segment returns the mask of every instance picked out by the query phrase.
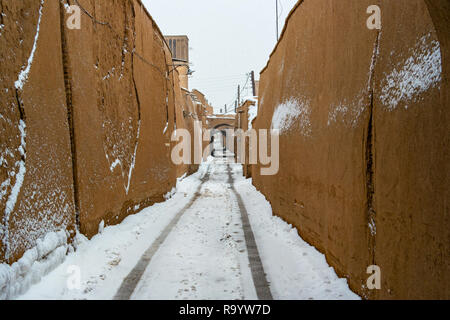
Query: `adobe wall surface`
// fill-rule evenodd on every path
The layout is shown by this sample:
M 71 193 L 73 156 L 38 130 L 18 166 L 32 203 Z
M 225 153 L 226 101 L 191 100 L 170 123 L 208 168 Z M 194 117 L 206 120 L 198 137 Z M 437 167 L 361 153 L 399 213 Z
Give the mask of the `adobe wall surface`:
M 2 1 L 0 8 L 0 83 L 0 262 L 14 262 L 28 249 L 34 246 L 37 240 L 50 232 L 66 229 L 73 232 L 75 228 L 75 212 L 70 134 L 68 121 L 61 48 L 60 17 L 59 1 L 46 1 L 42 7 L 39 1 L 25 0 L 23 1 Z
M 368 299 L 426 298 L 449 299 L 450 225 L 448 211 L 449 116 L 448 81 L 448 16 L 438 12 L 446 2 L 415 0 L 383 1 L 315 1 L 303 0 L 292 12 L 281 39 L 261 75 L 259 108 L 255 128 L 280 128 L 280 172 L 274 176 L 260 176 L 259 165 L 253 168 L 253 182 L 272 204 L 274 213 L 296 226 L 302 237 L 325 253 L 328 261 L 340 275 L 347 277 L 352 290 Z M 366 8 L 377 3 L 382 9 L 382 31 L 368 30 Z M 374 264 L 382 268 L 382 290 L 366 289 L 367 267 Z M 430 2 L 437 6 L 429 11 L 427 6 Z
M 224 129 L 228 128 L 233 129 L 235 128 L 235 123 L 236 119 L 234 115 L 227 115 L 223 116 L 219 115 L 217 116 L 213 116 L 207 117 L 208 123 L 208 128 L 212 129 L 221 128 L 219 129 Z
M 251 151 L 250 146 L 250 142 L 251 136 L 240 137 L 239 134 L 236 139 L 235 154 L 235 159 L 243 165 L 243 175 L 247 178 L 251 178 L 251 174 L 250 153 Z M 237 111 L 234 128 L 238 130 L 242 130 L 241 133 L 247 133 L 250 128 L 249 125 L 251 125 L 249 122 L 249 107 L 256 106 L 255 102 L 247 100 L 243 104 L 242 106 L 237 109 Z M 237 152 L 241 145 L 240 143 L 245 143 L 245 145 L 242 150 L 239 159 Z M 246 141 L 241 142 L 243 138 Z M 242 153 L 245 149 L 245 155 Z
M 107 225 L 115 224 L 144 207 L 163 200 L 163 196 L 175 186 L 177 176 L 191 168 L 177 167 L 170 160 L 171 143 L 170 138 L 176 126 L 176 121 L 180 121 L 181 93 L 177 78 L 168 73 L 172 57 L 160 31 L 139 0 L 123 0 L 119 1 L 91 0 L 67 1 L 67 5 L 79 4 L 82 10 L 80 30 L 66 28 L 66 22 L 69 17 L 62 2 L 50 0 L 26 0 L 22 1 L 1 1 L 0 60 L 0 262 L 14 262 L 28 249 L 36 245 L 36 241 L 52 231 L 67 230 L 73 233 L 78 225 L 81 232 L 89 237 L 97 234 L 101 220 Z M 18 78 L 20 87 L 16 90 Z
M 198 140 L 197 144 L 201 145 L 201 135 L 203 127 L 202 128 L 201 119 L 197 113 L 194 102 L 193 101 L 190 92 L 182 89 L 181 92 L 181 98 L 180 117 L 182 117 L 184 124 L 184 129 L 188 130 L 191 138 L 191 163 L 187 167 L 187 171 L 182 173 L 192 174 L 199 170 L 199 164 L 195 162 L 195 139 Z
M 75 146 L 76 178 L 75 182 L 80 214 L 79 218 L 81 231 L 90 237 L 97 233 L 99 224 L 103 219 L 106 225 L 118 223 L 142 207 L 163 200 L 163 195 L 172 189 L 177 170 L 170 162 L 170 136 L 174 128 L 175 99 L 172 79 L 167 76 L 168 66 L 171 62 L 171 56 L 158 29 L 139 2 L 126 0 L 118 2 L 79 0 L 83 12 L 80 30 L 63 29 L 67 42 L 64 47 L 66 60 L 67 80 L 70 90 L 73 118 L 73 131 Z

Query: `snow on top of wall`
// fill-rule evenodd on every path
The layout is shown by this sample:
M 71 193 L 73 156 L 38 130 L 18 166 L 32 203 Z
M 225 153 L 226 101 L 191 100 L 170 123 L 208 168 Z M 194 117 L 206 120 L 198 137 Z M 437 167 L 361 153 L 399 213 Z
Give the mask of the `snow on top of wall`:
M 250 105 L 248 108 L 248 122 L 249 120 L 248 128 L 251 129 L 252 129 L 252 121 L 257 117 L 258 109 L 258 97 L 254 96 L 247 96 L 243 98 L 243 101 L 247 101 L 252 102 L 256 105 Z
M 248 101 L 256 103 L 258 102 L 258 97 L 250 95 L 244 97 L 243 96 L 242 101 L 246 102 L 244 101 Z
M 42 277 L 46 275 L 64 261 L 68 248 L 67 241 L 68 237 L 66 231 L 50 232 L 44 237 L 38 240 L 35 247 L 25 252 L 22 258 L 10 266 L 6 264 L 0 264 L 0 300 L 11 299 L 26 292 L 32 285 L 38 283 Z
M 39 15 L 35 37 L 34 42 L 30 56 L 29 55 L 27 66 L 22 68 L 22 69 L 18 77 L 18 79 L 15 83 L 15 86 L 17 90 L 23 90 L 24 85 L 28 79 L 31 68 L 34 58 L 35 53 L 37 48 L 37 44 L 39 37 L 41 20 L 42 18 L 42 13 L 44 2 L 44 0 L 41 0 L 41 3 L 39 11 Z
M 309 101 L 303 98 L 297 98 L 291 97 L 276 107 L 275 111 L 272 118 L 272 122 L 271 129 L 278 129 L 281 134 L 288 132 L 297 122 L 299 125 L 301 134 L 306 137 L 311 136 L 312 131 L 310 119 L 311 110 Z
M 409 57 L 394 68 L 391 73 L 387 75 L 383 81 L 383 85 L 380 99 L 389 111 L 395 110 L 401 101 L 416 101 L 420 94 L 430 89 L 440 85 L 442 74 L 442 64 L 440 46 L 439 42 L 435 40 L 430 41 L 431 33 L 422 37 L 418 40 Z

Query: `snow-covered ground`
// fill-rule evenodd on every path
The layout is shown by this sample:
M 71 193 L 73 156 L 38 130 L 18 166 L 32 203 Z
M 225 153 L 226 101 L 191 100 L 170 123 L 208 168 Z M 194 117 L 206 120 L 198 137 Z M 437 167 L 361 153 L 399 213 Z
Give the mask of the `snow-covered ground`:
M 242 175 L 242 170 L 240 166 L 234 166 L 235 187 L 244 201 L 249 217 L 267 277 L 271 285 L 271 291 L 274 299 L 289 300 L 305 300 L 318 299 L 322 300 L 359 299 L 361 298 L 350 290 L 346 279 L 338 278 L 333 268 L 328 265 L 323 254 L 303 240 L 298 234 L 297 230 L 278 217 L 273 215 L 271 205 L 266 199 L 252 184 L 250 179 L 245 179 Z
M 69 254 L 63 263 L 18 299 L 113 299 L 124 279 L 138 262 L 143 254 L 177 214 L 195 197 L 195 201 L 185 212 L 154 255 L 132 295 L 131 299 L 257 299 L 250 268 L 240 213 L 235 195 L 228 181 L 228 168 L 231 168 L 236 190 L 241 196 L 246 207 L 272 294 L 275 299 L 360 299 L 349 289 L 345 279 L 339 279 L 332 268 L 327 264 L 324 256 L 301 239 L 295 229 L 273 215 L 270 205 L 262 194 L 253 187 L 250 180 L 243 179 L 241 165 L 228 163 L 226 159 L 211 159 L 202 165 L 199 172 L 178 182 L 176 191 L 169 200 L 145 209 L 138 214 L 128 217 L 122 224 L 105 228 L 103 232 L 89 241 L 80 235 L 77 239 L 77 250 Z M 80 274 L 80 287 L 76 289 L 78 270 Z M 207 180 L 202 184 L 202 179 L 208 170 Z M 200 193 L 195 194 L 200 185 Z

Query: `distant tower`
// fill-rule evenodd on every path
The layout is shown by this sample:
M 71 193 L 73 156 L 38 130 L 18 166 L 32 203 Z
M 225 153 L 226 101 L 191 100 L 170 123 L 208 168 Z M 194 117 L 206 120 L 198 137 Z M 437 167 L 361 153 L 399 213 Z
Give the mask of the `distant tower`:
M 165 39 L 171 51 L 173 60 L 174 68 L 176 67 L 179 74 L 180 80 L 180 86 L 185 89 L 189 90 L 188 76 L 189 68 L 189 38 L 184 35 L 179 35 L 175 36 L 165 36 Z

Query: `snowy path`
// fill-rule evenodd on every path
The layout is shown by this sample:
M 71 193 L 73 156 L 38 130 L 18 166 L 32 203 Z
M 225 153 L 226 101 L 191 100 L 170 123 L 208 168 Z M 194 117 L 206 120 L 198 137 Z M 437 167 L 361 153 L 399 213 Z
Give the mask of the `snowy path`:
M 228 181 L 227 165 L 217 161 L 210 167 L 209 180 L 202 185 L 199 197 L 185 213 L 151 262 L 132 296 L 132 299 L 242 299 L 247 297 L 255 299 L 256 297 L 251 278 L 240 214 Z
M 358 299 L 359 297 L 350 291 L 345 279 L 339 279 L 332 268 L 327 265 L 325 257 L 299 237 L 295 229 L 273 215 L 270 205 L 263 196 L 242 175 L 241 165 L 227 163 L 225 159 L 213 159 L 202 165 L 199 172 L 178 183 L 177 191 L 170 200 L 146 209 L 136 215 L 129 217 L 120 225 L 106 228 L 103 232 L 89 241 L 79 236 L 77 250 L 69 255 L 64 263 L 18 299 L 107 299 L 120 298 L 143 299 L 254 299 L 258 297 L 280 299 Z M 74 266 L 81 271 L 81 288 L 68 288 L 67 283 Z M 249 230 L 253 230 L 256 244 L 252 246 Z M 243 211 L 248 212 L 248 224 L 245 220 Z

